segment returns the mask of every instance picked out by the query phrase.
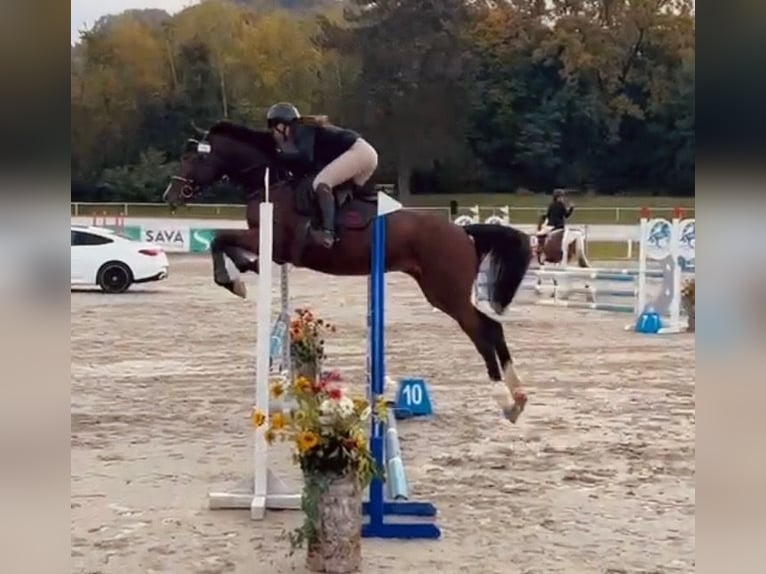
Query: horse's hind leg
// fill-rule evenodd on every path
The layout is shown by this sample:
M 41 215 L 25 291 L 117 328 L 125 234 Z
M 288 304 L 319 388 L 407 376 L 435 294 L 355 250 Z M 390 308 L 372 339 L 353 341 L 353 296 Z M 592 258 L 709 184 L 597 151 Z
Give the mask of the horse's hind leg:
M 481 311 L 476 310 L 482 323 L 482 330 L 487 333 L 488 337 L 492 342 L 503 372 L 503 377 L 507 388 L 513 400 L 513 405 L 509 412 L 505 413 L 508 420 L 515 423 L 519 416 L 523 411 L 527 401 L 526 393 L 522 389 L 521 382 L 515 370 L 510 351 L 506 343 L 502 325 L 497 321 L 489 317 Z
M 471 340 L 484 361 L 492 388 L 492 394 L 508 420 L 515 423 L 526 403 L 526 397 L 522 391 L 518 378 L 512 365 L 510 353 L 505 342 L 502 327 L 498 322 L 488 317 L 472 305 L 470 295 L 473 281 L 458 277 L 448 279 L 443 277 L 430 281 L 419 272 L 408 273 L 415 278 L 428 302 L 457 321 L 461 328 Z M 504 381 L 501 369 L 512 378 Z

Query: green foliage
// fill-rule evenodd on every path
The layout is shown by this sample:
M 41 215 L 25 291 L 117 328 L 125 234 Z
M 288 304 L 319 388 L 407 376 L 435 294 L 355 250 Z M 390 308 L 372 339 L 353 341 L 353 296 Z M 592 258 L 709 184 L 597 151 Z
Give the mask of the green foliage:
M 604 189 L 643 187 L 693 189 L 694 152 L 693 85 L 694 17 L 682 11 L 687 2 L 674 2 L 675 13 L 667 12 L 672 3 L 635 1 L 626 6 L 619 2 L 542 3 L 519 1 L 493 9 L 473 28 L 474 49 L 478 62 L 473 103 L 474 131 L 471 135 L 472 148 L 493 173 L 512 179 L 515 184 L 536 188 L 558 186 Z
M 620 0 L 469 2 L 462 0 L 238 0 L 206 0 L 172 16 L 157 10 L 134 10 L 100 20 L 71 51 L 72 176 L 78 190 L 95 189 L 96 182 L 109 181 L 120 199 L 157 198 L 156 189 L 165 187 L 164 157 L 176 161 L 184 140 L 191 135 L 190 121 L 204 127 L 223 117 L 260 127 L 267 106 L 278 100 L 291 100 L 307 113 L 327 113 L 334 122 L 360 130 L 380 151 L 379 179 L 397 181 L 400 192 L 436 192 L 544 190 L 557 186 L 609 191 L 640 189 L 693 193 L 695 161 L 695 18 L 691 0 Z M 85 194 L 72 199 L 93 199 Z
M 101 184 L 112 190 L 119 190 L 122 197 L 129 201 L 144 202 L 155 202 L 161 200 L 161 196 L 170 179 L 178 171 L 178 163 L 166 161 L 165 155 L 157 150 L 149 148 L 146 152 L 141 153 L 136 164 L 104 169 L 101 180 Z

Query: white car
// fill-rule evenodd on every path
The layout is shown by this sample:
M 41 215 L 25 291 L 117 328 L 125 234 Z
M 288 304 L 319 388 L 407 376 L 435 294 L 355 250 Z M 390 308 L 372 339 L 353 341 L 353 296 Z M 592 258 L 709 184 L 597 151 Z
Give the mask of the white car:
M 112 230 L 100 227 L 71 225 L 71 284 L 79 286 L 98 286 L 106 293 L 124 293 L 133 283 L 144 283 L 166 279 L 168 272 L 168 258 L 163 249 L 150 243 L 133 240 Z

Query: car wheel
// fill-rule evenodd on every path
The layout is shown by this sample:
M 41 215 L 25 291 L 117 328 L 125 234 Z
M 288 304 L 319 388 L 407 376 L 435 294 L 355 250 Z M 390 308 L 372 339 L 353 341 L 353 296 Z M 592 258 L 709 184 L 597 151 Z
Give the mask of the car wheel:
M 97 278 L 97 283 L 102 290 L 107 293 L 121 293 L 126 291 L 130 286 L 132 282 L 132 274 L 130 269 L 124 264 L 120 262 L 108 262 L 100 268 Z

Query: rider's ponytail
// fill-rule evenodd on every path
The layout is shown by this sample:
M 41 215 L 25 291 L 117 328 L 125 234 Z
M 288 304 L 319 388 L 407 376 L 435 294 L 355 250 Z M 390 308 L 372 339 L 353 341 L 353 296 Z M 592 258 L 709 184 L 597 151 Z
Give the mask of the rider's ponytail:
M 308 115 L 302 116 L 296 122 L 303 125 L 313 126 L 324 127 L 331 125 L 329 119 L 327 115 Z

